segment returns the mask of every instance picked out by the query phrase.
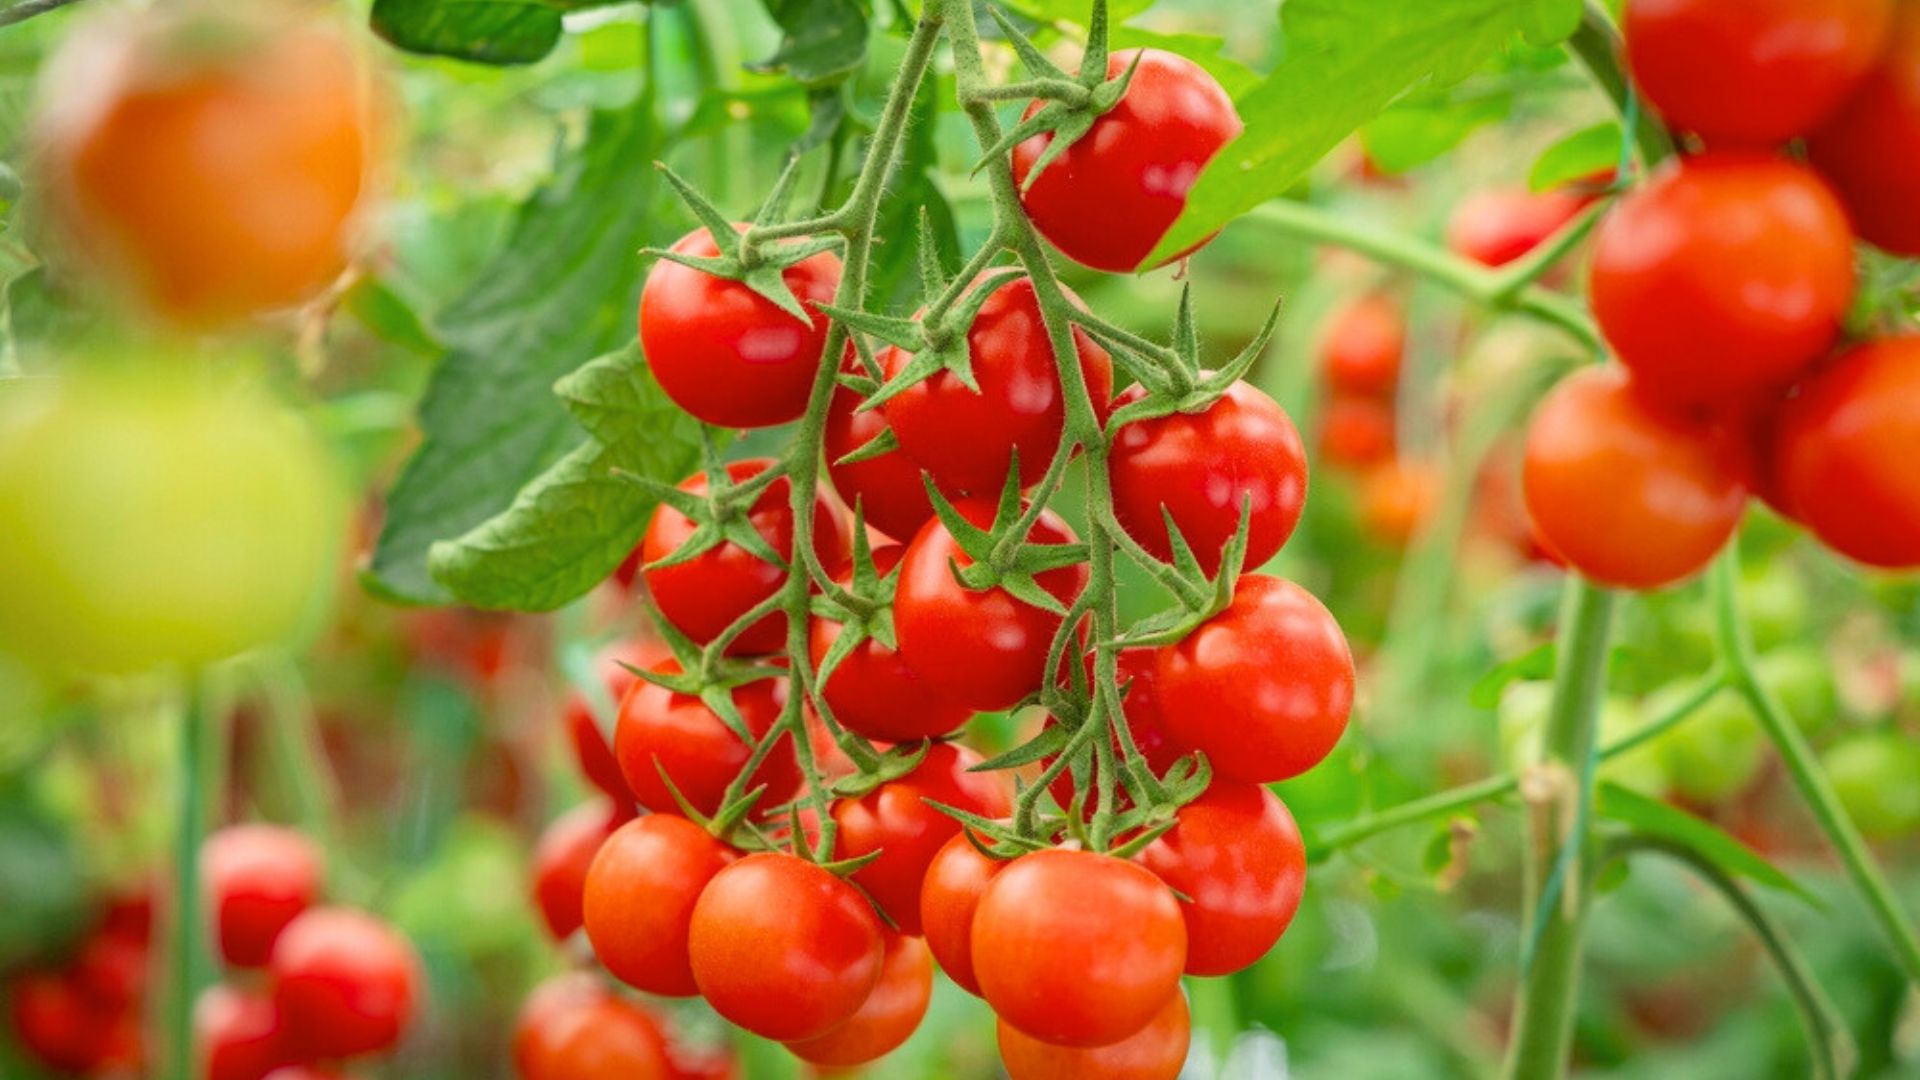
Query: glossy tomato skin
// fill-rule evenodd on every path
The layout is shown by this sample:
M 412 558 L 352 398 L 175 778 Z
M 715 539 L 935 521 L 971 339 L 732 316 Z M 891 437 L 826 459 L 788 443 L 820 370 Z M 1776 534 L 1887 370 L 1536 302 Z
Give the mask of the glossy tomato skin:
M 1382 292 L 1366 292 L 1341 305 L 1328 319 L 1319 348 L 1324 382 L 1332 393 L 1374 397 L 1390 397 L 1397 387 L 1406 347 L 1407 325 L 1400 303 Z
M 608 734 L 603 731 L 591 705 L 584 694 L 576 690 L 568 696 L 563 718 L 575 762 L 584 777 L 623 810 L 631 810 L 633 797 L 622 774 Z M 596 658 L 595 665 L 602 678 L 607 694 L 606 700 L 616 709 L 637 678 L 627 666 L 646 667 L 657 659 L 660 650 L 628 643 L 609 648 Z
M 195 1038 L 203 1064 L 205 1080 L 261 1080 L 276 1069 L 290 1063 L 279 1016 L 271 996 L 246 992 L 224 984 L 216 984 L 203 991 L 195 1004 L 193 1021 Z
M 1323 408 L 1320 420 L 1319 451 L 1325 463 L 1348 469 L 1361 469 L 1393 458 L 1397 443 L 1397 421 L 1392 403 L 1372 398 L 1337 395 Z
M 902 558 L 894 609 L 896 637 L 905 661 L 938 692 L 977 710 L 1006 709 L 1041 686 L 1049 643 L 1062 624 L 1061 617 L 1019 600 L 999 587 L 978 591 L 969 590 L 955 578 L 953 566 L 964 568 L 972 562 L 937 518 L 922 529 Z M 1087 584 L 1088 570 L 1084 563 L 1037 574 L 1039 585 L 1066 606 Z M 1063 520 L 1049 509 L 1041 515 L 1027 539 L 1036 544 L 1072 543 L 1074 536 Z M 992 524 L 993 506 L 985 502 L 968 501 L 955 505 L 964 518 L 982 529 Z
M 887 400 L 880 409 L 908 458 L 927 472 L 948 497 L 996 498 L 1005 485 L 1017 449 L 1022 487 L 1031 486 L 1042 477 L 1063 436 L 1066 409 L 1055 362 L 1031 281 L 1023 276 L 998 287 L 980 308 L 966 335 L 977 391 L 971 390 L 952 372 L 939 372 Z M 1103 409 L 1113 390 L 1110 355 L 1076 327 L 1073 332 L 1081 372 L 1096 408 Z M 887 350 L 881 361 L 889 378 L 900 372 L 912 359 L 898 348 Z
M 642 570 L 643 579 L 662 615 L 696 642 L 705 643 L 720 635 L 732 622 L 779 591 L 786 579 L 785 571 L 727 540 L 689 561 L 664 568 Z M 748 515 L 755 530 L 784 561 L 793 556 L 793 527 L 788 479 L 774 480 L 756 500 Z M 642 558 L 649 564 L 666 558 L 680 548 L 698 527 L 688 516 L 663 503 L 657 508 L 642 541 Z M 822 492 L 815 498 L 814 549 L 823 566 L 836 566 L 847 559 L 850 540 L 846 523 Z M 774 612 L 751 626 L 729 645 L 729 654 L 742 655 L 778 652 L 784 645 L 786 630 L 785 614 Z M 772 464 L 771 459 L 753 459 L 728 464 L 729 476 L 737 482 L 753 477 Z M 698 473 L 679 484 L 682 490 L 704 497 L 708 481 Z
M 1562 381 L 1539 406 L 1528 430 L 1522 475 L 1525 504 L 1542 541 L 1565 562 L 1596 582 L 1618 588 L 1647 589 L 1672 584 L 1702 569 L 1734 533 L 1746 500 L 1740 447 L 1723 428 L 1649 403 L 1636 389 L 1637 381 L 1617 366 L 1587 368 Z
M 1186 932 L 1175 897 L 1160 880 L 1137 864 L 1085 851 L 1050 849 L 1022 856 L 995 875 L 982 896 L 973 921 L 972 962 L 984 997 L 1002 1019 L 1032 1037 L 1062 1046 L 1102 1046 L 1124 1039 L 1146 1026 L 1178 988 L 1186 953 Z
M 1251 504 L 1245 567 L 1257 567 L 1278 552 L 1298 523 L 1309 487 L 1306 454 L 1300 435 L 1285 411 L 1268 396 L 1245 382 L 1235 382 L 1220 399 L 1199 414 L 1178 413 L 1125 425 L 1114 437 L 1108 462 L 1115 514 L 1126 531 L 1158 558 L 1172 560 L 1172 545 L 1164 514 L 1168 513 L 1207 574 L 1217 573 L 1226 546 L 1237 530 L 1243 502 Z M 1146 390 L 1136 385 L 1116 399 L 1116 408 L 1144 399 Z
M 1228 93 L 1206 70 L 1177 54 L 1152 49 L 1115 52 L 1109 59 L 1108 78 L 1118 78 L 1139 58 L 1126 94 L 1027 188 L 1027 177 L 1053 137 L 1041 134 L 1015 145 L 1012 159 L 1014 176 L 1023 185 L 1022 204 L 1038 231 L 1067 257 L 1095 269 L 1124 274 L 1138 269 L 1184 209 L 1188 193 L 1206 164 L 1243 129 Z M 1029 116 L 1041 106 L 1037 101 L 1026 111 Z
M 1492 187 L 1466 194 L 1449 215 L 1445 229 L 1445 241 L 1450 250 L 1485 267 L 1502 267 L 1525 256 L 1572 221 L 1590 200 L 1575 192 L 1563 190 L 1533 192 L 1524 188 Z
M 1192 898 L 1180 906 L 1188 930 L 1187 974 L 1200 976 L 1226 975 L 1255 963 L 1280 939 L 1298 909 L 1305 883 L 1306 857 L 1302 839 L 1292 816 L 1277 795 L 1259 786 L 1216 779 L 1205 793 L 1177 811 L 1177 825 L 1141 853 L 1140 862 L 1178 892 Z
M 681 809 L 661 773 L 663 769 L 682 797 L 703 814 L 715 813 L 728 786 L 751 757 L 751 747 L 698 697 L 678 693 L 639 679 L 621 702 L 614 749 L 628 786 L 641 806 L 660 814 L 679 814 Z M 767 679 L 736 687 L 731 698 L 749 732 L 758 739 L 778 721 L 788 688 L 785 679 Z M 748 787 L 767 785 L 761 805 L 774 806 L 786 800 L 800 785 L 800 772 L 791 742 L 783 739 L 771 750 L 750 779 Z M 663 661 L 653 670 L 677 674 L 678 663 Z
M 1136 647 L 1122 650 L 1116 658 L 1116 682 L 1123 688 L 1122 711 L 1131 739 L 1147 765 L 1157 776 L 1164 775 L 1184 752 L 1168 738 L 1153 684 L 1158 654 L 1152 648 Z M 1063 810 L 1071 806 L 1075 791 L 1071 769 L 1064 771 L 1050 784 L 1049 791 Z M 1099 765 L 1095 759 L 1087 780 L 1090 792 L 1097 781 Z M 1124 791 L 1116 791 L 1122 805 L 1129 805 Z M 1116 759 L 1121 750 L 1117 733 L 1114 739 Z M 1089 816 L 1094 808 L 1091 794 L 1087 803 Z
M 1292 581 L 1251 573 L 1239 580 L 1232 603 L 1176 644 L 1161 648 L 1155 671 L 1157 697 L 1168 736 L 1176 745 L 1206 753 L 1216 779 L 1263 783 L 1287 779 L 1305 772 L 1331 752 L 1346 728 L 1354 699 L 1355 675 L 1351 652 L 1338 623 L 1316 598 Z
M 582 927 L 582 903 L 588 872 L 601 846 L 620 825 L 624 817 L 603 801 L 580 804 L 560 816 L 542 832 L 532 854 L 532 891 L 535 904 L 551 937 L 562 942 Z
M 1604 335 L 1645 392 L 1676 403 L 1723 406 L 1785 386 L 1835 342 L 1854 289 L 1852 234 L 1846 214 L 1832 190 L 1810 169 L 1768 154 L 1713 152 L 1665 165 L 1644 186 L 1621 199 L 1597 229 L 1589 286 L 1593 309 Z
M 787 1043 L 788 1049 L 805 1062 L 830 1068 L 848 1068 L 874 1061 L 901 1045 L 915 1032 L 926 1012 L 932 993 L 932 964 L 926 945 L 917 937 L 889 931 L 886 936 L 885 955 L 879 980 L 851 1018 L 817 1037 Z
M 1625 7 L 1622 27 L 1630 73 L 1648 101 L 1671 126 L 1701 135 L 1711 145 L 1772 146 L 1808 132 L 1837 108 L 1871 68 L 1884 42 L 1893 6 L 1888 0 L 1630 0 Z
M 548 980 L 531 994 L 517 1021 L 513 1039 L 514 1068 L 520 1080 L 676 1080 L 666 1040 L 653 1016 L 641 1006 L 611 994 L 588 977 L 567 975 Z
M 862 796 L 838 801 L 831 812 L 838 826 L 836 858 L 852 859 L 877 851 L 879 856 L 850 877 L 903 933 L 919 935 L 921 891 L 929 865 L 942 846 L 960 831 L 960 822 L 926 804 L 928 799 L 991 819 L 1010 816 L 1012 805 L 997 776 L 966 771 L 982 761 L 977 753 L 952 743 L 934 743 L 913 771 Z
M 783 280 L 811 315 L 810 321 L 799 320 L 744 284 L 662 259 L 650 270 L 642 292 L 638 316 L 640 340 L 651 371 L 674 403 L 704 422 L 726 427 L 751 428 L 787 423 L 802 416 L 825 346 L 830 321 L 813 307 L 831 300 L 840 279 L 841 263 L 832 252 L 821 252 L 782 271 Z M 707 259 L 721 254 L 710 233 L 702 227 L 679 239 L 673 252 Z
M 323 885 L 322 853 L 312 840 L 293 829 L 267 825 L 243 825 L 226 828 L 209 838 L 201 852 L 201 877 L 215 921 L 221 953 L 228 964 L 238 967 L 258 967 L 267 963 L 277 937 L 292 920 L 314 903 Z
M 420 961 L 411 944 L 383 921 L 356 910 L 322 907 L 308 910 L 289 924 L 275 944 L 269 968 L 273 994 L 296 1060 L 342 1058 L 392 1049 L 404 1037 L 413 1020 L 422 992 Z
M 1905 3 L 1896 5 L 1891 36 L 1878 63 L 1855 93 L 1806 141 L 1812 163 L 1838 190 L 1862 238 L 1887 251 L 1906 256 L 1920 255 L 1920 163 L 1912 153 L 1890 152 L 1889 147 L 1909 147 L 1920 137 L 1920 11 Z
M 966 722 L 972 713 L 965 706 L 940 694 L 894 650 L 869 637 L 838 663 L 821 690 L 836 720 L 848 730 L 868 738 L 892 742 L 907 742 L 949 734 Z M 843 630 L 841 624 L 816 615 L 810 627 L 810 656 L 817 669 Z M 872 552 L 876 569 L 883 578 L 898 564 L 906 548 L 891 544 Z M 843 585 L 851 581 L 851 568 L 837 576 Z
M 980 989 L 972 964 L 973 925 L 979 902 L 992 878 L 1009 863 L 981 853 L 964 832 L 948 839 L 928 865 L 921 892 L 920 927 L 930 951 L 948 977 L 965 991 L 979 997 Z
M 583 900 L 584 925 L 596 955 L 609 972 L 635 988 L 661 996 L 684 997 L 697 993 L 690 964 L 688 939 L 694 906 L 706 884 L 733 860 L 733 852 L 697 825 L 675 815 L 657 814 L 636 819 L 619 828 L 598 851 L 587 875 Z
M 860 891 L 829 872 L 788 853 L 764 852 L 747 856 L 718 873 L 699 897 L 691 919 L 690 952 L 693 975 L 700 992 L 723 1018 L 769 1039 L 792 1041 L 819 1037 L 854 1015 L 880 980 L 885 949 L 881 923 Z
M 1920 566 L 1920 473 L 1913 456 L 1920 443 L 1920 336 L 1873 341 L 1852 349 L 1807 379 L 1784 408 L 1775 429 L 1776 474 L 1786 499 L 1798 518 L 1825 544 L 1849 558 L 1871 566 L 1898 569 Z
M 858 505 L 863 522 L 897 541 L 907 542 L 934 513 L 920 467 L 898 448 L 871 459 L 842 464 L 840 459 L 861 448 L 888 429 L 882 410 L 857 411 L 861 400 L 851 389 L 837 388 L 830 403 L 823 435 L 823 449 L 832 486 L 850 509 Z
M 1097 1047 L 1070 1047 L 1046 1043 L 1024 1033 L 1002 1018 L 996 1024 L 1001 1059 L 1011 1080 L 1177 1080 L 1187 1057 L 1191 1036 L 1190 1011 L 1184 994 L 1176 990 L 1146 1026 L 1117 1042 Z

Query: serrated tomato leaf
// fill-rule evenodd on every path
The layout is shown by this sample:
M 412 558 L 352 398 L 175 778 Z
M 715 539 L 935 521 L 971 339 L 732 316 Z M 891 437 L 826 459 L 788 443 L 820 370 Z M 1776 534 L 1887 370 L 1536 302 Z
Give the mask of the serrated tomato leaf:
M 375 0 L 369 17 L 373 31 L 394 46 L 407 52 L 448 57 L 493 65 L 527 64 L 544 58 L 557 45 L 563 29 L 560 8 L 537 0 Z
M 769 14 L 784 32 L 775 53 L 750 67 L 761 72 L 784 70 L 797 80 L 812 85 L 840 81 L 857 69 L 866 56 L 869 20 L 866 12 L 856 0 L 763 0 Z

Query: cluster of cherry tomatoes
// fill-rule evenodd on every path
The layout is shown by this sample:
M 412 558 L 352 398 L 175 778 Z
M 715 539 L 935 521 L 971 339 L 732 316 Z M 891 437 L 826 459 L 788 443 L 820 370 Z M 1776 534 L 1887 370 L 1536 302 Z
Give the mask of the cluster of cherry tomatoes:
M 1682 156 L 1662 166 L 1611 210 L 1595 237 L 1589 287 L 1594 314 L 1619 363 L 1567 378 L 1543 403 L 1530 429 L 1524 472 L 1527 507 L 1545 545 L 1588 578 L 1618 587 L 1653 589 L 1696 573 L 1731 537 L 1752 493 L 1847 557 L 1880 568 L 1920 567 L 1920 478 L 1906 457 L 1920 441 L 1920 340 L 1863 333 L 1849 342 L 1845 322 L 1856 291 L 1856 238 L 1898 255 L 1920 254 L 1920 67 L 1920 10 L 1885 0 L 1840 4 L 1755 4 L 1737 0 L 1631 0 L 1623 19 L 1627 53 L 1635 84 L 1686 143 Z
M 6 994 L 12 1031 L 18 1046 L 43 1068 L 61 1075 L 100 1076 L 138 1073 L 147 1058 L 143 1025 L 152 928 L 152 902 L 143 891 L 112 897 L 62 967 L 25 972 L 11 979 Z
M 1354 473 L 1361 483 L 1360 521 L 1367 534 L 1396 548 L 1408 542 L 1428 517 L 1437 494 L 1439 475 L 1429 463 L 1399 453 L 1396 410 L 1407 341 L 1407 321 L 1401 302 L 1388 290 L 1380 287 L 1352 296 L 1332 312 L 1322 332 L 1319 350 L 1323 397 L 1320 413 L 1319 455 L 1329 464 Z

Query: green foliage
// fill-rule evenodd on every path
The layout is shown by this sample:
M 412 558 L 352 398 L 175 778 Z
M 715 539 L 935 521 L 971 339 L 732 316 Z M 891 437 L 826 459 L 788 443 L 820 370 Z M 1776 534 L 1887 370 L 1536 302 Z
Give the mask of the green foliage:
M 1813 905 L 1818 903 L 1802 885 L 1723 830 L 1672 805 L 1609 782 L 1602 782 L 1597 789 L 1596 812 L 1603 818 L 1629 826 L 1638 832 L 1674 842 L 1693 850 L 1729 874 L 1781 892 L 1792 894 Z
M 1618 122 L 1607 121 L 1575 132 L 1557 141 L 1541 153 L 1532 166 L 1528 179 L 1529 187 L 1536 192 L 1549 190 L 1615 167 L 1619 161 L 1622 143 L 1622 131 Z
M 784 32 L 776 52 L 752 67 L 759 72 L 785 71 L 794 78 L 809 85 L 841 81 L 859 68 L 867 53 L 868 15 L 858 0 L 765 0 L 768 12 Z
M 375 0 L 371 13 L 372 30 L 398 48 L 420 54 L 438 55 L 487 64 L 523 64 L 538 61 L 553 50 L 563 31 L 560 7 L 526 0 Z

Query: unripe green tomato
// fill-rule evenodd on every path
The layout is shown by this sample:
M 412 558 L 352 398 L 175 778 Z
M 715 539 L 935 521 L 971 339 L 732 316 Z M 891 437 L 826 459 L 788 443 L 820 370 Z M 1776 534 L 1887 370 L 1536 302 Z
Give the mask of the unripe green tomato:
M 330 584 L 340 529 L 340 503 L 322 448 L 293 416 L 247 387 L 212 384 L 189 370 L 97 372 L 65 378 L 0 383 L 0 598 L 0 649 L 45 669 L 123 675 L 172 664 L 192 667 L 287 637 L 316 609 Z
M 1920 745 L 1903 733 L 1887 730 L 1852 735 L 1834 744 L 1822 756 L 1821 763 L 1841 802 L 1863 833 L 1873 839 L 1901 838 L 1920 826 Z
M 1766 739 L 1755 716 L 1737 692 L 1723 689 L 1670 731 L 1650 744 L 1662 761 L 1673 791 L 1695 802 L 1708 805 L 1719 804 L 1741 793 L 1757 779 L 1765 760 Z M 1645 704 L 1644 715 L 1650 719 L 1667 711 L 1688 688 L 1677 687 L 1652 695 Z
M 1787 646 L 1765 653 L 1757 658 L 1755 670 L 1760 682 L 1776 696 L 1803 733 L 1811 737 L 1828 729 L 1838 717 L 1839 703 L 1831 665 L 1819 652 L 1807 646 Z
M 1740 593 L 1756 647 L 1763 651 L 1792 642 L 1804 640 L 1807 633 L 1810 605 L 1808 588 L 1802 576 L 1783 560 L 1774 559 L 1747 570 L 1741 575 Z
M 1525 770 L 1537 757 L 1550 712 L 1553 687 L 1548 681 L 1517 681 L 1504 688 L 1497 712 L 1502 752 L 1511 770 Z M 1600 763 L 1598 777 L 1654 797 L 1664 792 L 1668 783 L 1662 760 L 1650 747 L 1641 747 Z M 1630 701 L 1610 697 L 1603 702 L 1598 721 L 1597 739 L 1601 747 L 1630 736 L 1640 726 L 1640 714 Z

